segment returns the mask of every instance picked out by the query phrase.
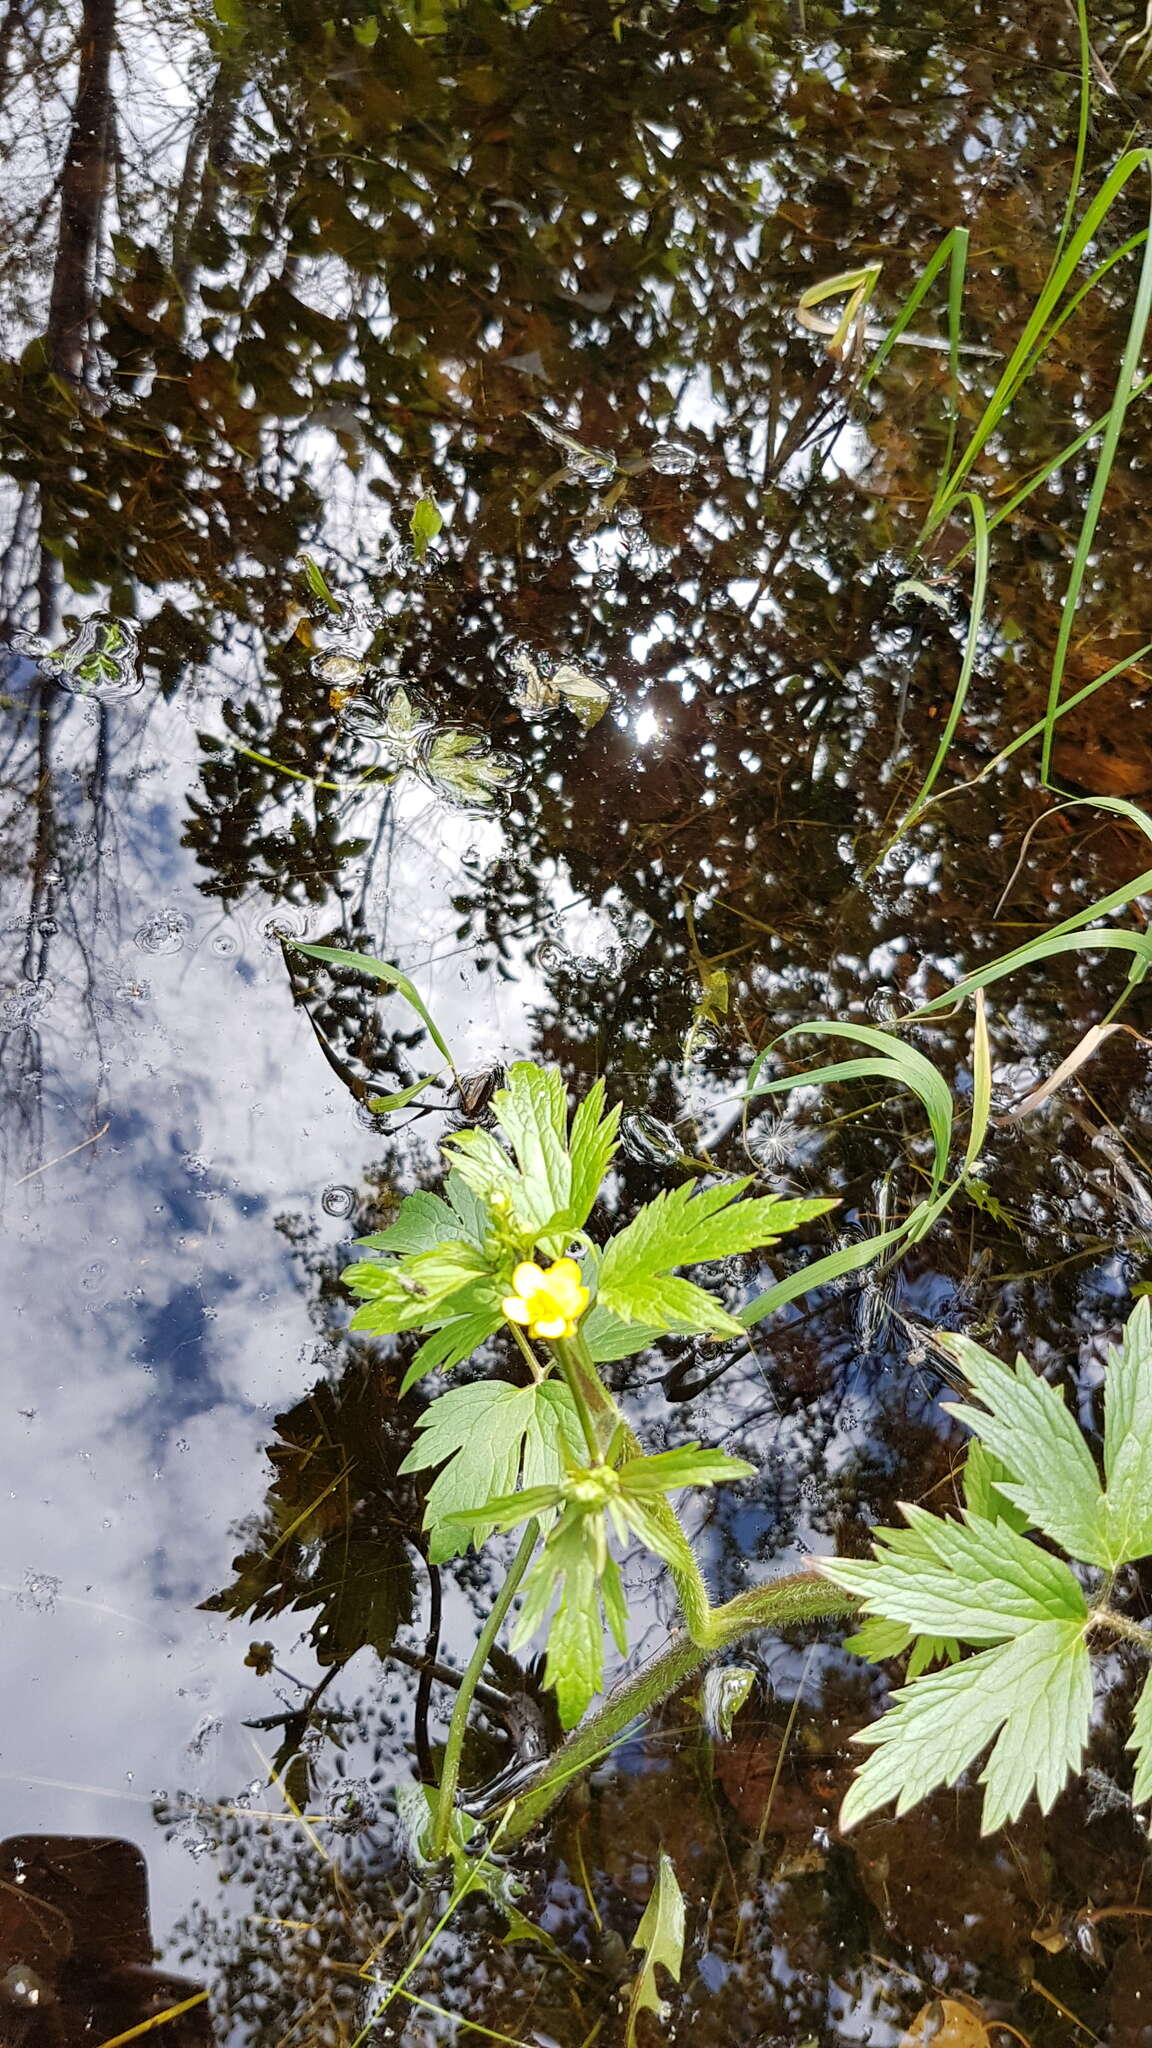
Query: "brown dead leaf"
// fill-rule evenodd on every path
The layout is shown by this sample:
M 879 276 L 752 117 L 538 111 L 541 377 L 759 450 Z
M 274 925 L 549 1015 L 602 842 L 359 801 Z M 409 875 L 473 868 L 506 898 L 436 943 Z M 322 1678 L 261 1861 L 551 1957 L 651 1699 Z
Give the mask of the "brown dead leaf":
M 931 2000 L 921 2008 L 902 2038 L 899 2048 L 989 2048 L 988 2027 L 978 2007 L 947 1996 Z

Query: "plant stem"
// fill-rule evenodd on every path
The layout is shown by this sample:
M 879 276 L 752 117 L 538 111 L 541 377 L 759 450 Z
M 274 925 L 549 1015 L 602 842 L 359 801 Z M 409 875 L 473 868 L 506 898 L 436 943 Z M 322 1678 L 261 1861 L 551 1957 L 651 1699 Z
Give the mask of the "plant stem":
M 477 1687 L 482 1678 L 489 1653 L 530 1563 L 539 1535 L 539 1522 L 533 1518 L 528 1523 L 503 1585 L 487 1617 L 460 1685 L 454 1706 L 445 1748 L 431 1840 L 431 1856 L 435 1860 L 447 1855 L 467 1721 Z
M 599 1375 L 580 1330 L 570 1340 L 557 1340 L 554 1346 L 580 1416 L 594 1461 L 599 1462 L 613 1437 L 617 1436 L 625 1457 L 641 1457 L 644 1450 Z M 693 1642 L 702 1647 L 712 1647 L 712 1632 L 717 1610 L 712 1609 L 707 1586 L 681 1520 L 668 1501 L 662 1497 L 648 1503 L 648 1512 L 666 1531 L 677 1554 L 677 1562 L 668 1561 L 688 1631 Z
M 705 1666 L 714 1652 L 757 1630 L 839 1615 L 855 1609 L 853 1598 L 815 1573 L 804 1572 L 777 1579 L 711 1610 L 710 1648 L 679 1635 L 663 1653 L 617 1686 L 604 1702 L 573 1731 L 544 1767 L 535 1784 L 515 1799 L 501 1838 L 509 1846 L 531 1831 L 565 1790 L 570 1780 L 608 1751 L 638 1717 L 647 1714 Z
M 1098 1606 L 1090 1609 L 1089 1624 L 1105 1628 L 1111 1633 L 1139 1645 L 1146 1655 L 1152 1656 L 1152 1631 L 1106 1606 Z

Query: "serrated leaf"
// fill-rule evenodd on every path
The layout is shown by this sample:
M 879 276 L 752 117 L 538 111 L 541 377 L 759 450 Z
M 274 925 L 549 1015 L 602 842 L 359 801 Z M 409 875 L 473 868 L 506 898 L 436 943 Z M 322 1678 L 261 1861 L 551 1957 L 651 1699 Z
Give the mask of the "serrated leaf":
M 1140 1559 L 1152 1551 L 1152 1309 L 1147 1299 L 1141 1299 L 1130 1316 L 1119 1349 L 1109 1352 L 1104 1398 L 1105 1433 L 1104 1460 L 1107 1487 L 1106 1510 L 1109 1549 L 1116 1564 Z
M 605 1089 L 603 1081 L 598 1079 L 580 1102 L 573 1117 L 569 1147 L 571 1162 L 571 1182 L 568 1204 L 569 1221 L 573 1228 L 582 1228 L 595 1203 L 609 1165 L 617 1150 L 621 1105 L 617 1102 L 605 1115 L 604 1108 Z
M 638 1354 L 646 1349 L 666 1332 L 660 1327 L 640 1325 L 620 1318 L 613 1314 L 604 1302 L 596 1301 L 581 1322 L 581 1332 L 593 1364 L 607 1363 Z
M 739 1201 L 750 1180 L 742 1179 L 704 1189 L 691 1182 L 657 1196 L 605 1247 L 599 1271 L 599 1298 L 618 1318 L 667 1331 L 741 1335 L 742 1327 L 714 1298 L 687 1281 L 667 1279 L 670 1270 L 763 1248 L 787 1230 L 834 1205 L 830 1203 L 780 1201 L 772 1197 Z
M 914 1506 L 902 1506 L 908 1529 L 874 1531 L 874 1560 L 819 1560 L 817 1568 L 835 1583 L 859 1596 L 868 1608 L 919 1633 L 954 1638 L 967 1644 L 984 1645 L 1033 1625 L 1057 1618 L 1083 1625 L 1087 1610 L 1083 1592 L 1068 1566 L 1019 1535 L 1005 1523 L 984 1521 L 968 1513 L 964 1523 L 944 1520 Z
M 1085 1439 L 1058 1392 L 1021 1358 L 1012 1370 L 966 1336 L 942 1331 L 937 1340 L 959 1365 L 984 1408 L 965 1403 L 944 1403 L 1013 1474 L 999 1490 L 1072 1557 L 1109 1568 L 1120 1561 L 1112 1554 L 1099 1478 Z
M 452 1390 L 438 1398 L 418 1423 L 422 1435 L 399 1468 L 403 1474 L 442 1466 L 430 1488 L 425 1505 L 424 1526 L 429 1532 L 429 1560 L 439 1563 L 485 1541 L 495 1525 L 495 1516 L 465 1525 L 451 1516 L 467 1514 L 513 1492 L 523 1464 L 533 1484 L 557 1486 L 565 1475 L 565 1451 L 570 1459 L 583 1452 L 583 1435 L 571 1397 L 562 1382 L 543 1382 L 519 1389 L 502 1382 L 486 1381 Z
M 853 1654 L 874 1663 L 886 1662 L 902 1654 L 913 1640 L 913 1632 L 906 1624 L 878 1615 L 868 1615 L 857 1631 L 844 1639 L 844 1648 Z
M 1135 1710 L 1131 1735 L 1126 1747 L 1136 1755 L 1136 1765 L 1132 1793 L 1133 1802 L 1139 1805 L 1152 1798 L 1152 1671 L 1143 1684 Z
M 915 1638 L 911 1646 L 906 1668 L 906 1678 L 910 1683 L 932 1664 L 942 1662 L 955 1663 L 960 1661 L 961 1647 L 955 1638 L 946 1638 L 921 1635 Z
M 399 1260 L 362 1260 L 344 1269 L 341 1279 L 364 1302 L 350 1321 L 353 1331 L 382 1335 L 439 1324 L 453 1315 L 481 1313 L 498 1305 L 500 1288 L 491 1276 L 483 1253 L 469 1241 L 457 1238 Z
M 710 1486 L 755 1476 L 755 1468 L 748 1462 L 711 1449 L 702 1451 L 697 1443 L 689 1443 L 668 1451 L 630 1459 L 620 1466 L 617 1475 L 624 1494 L 641 1498 L 659 1498 L 670 1491 L 697 1486 Z
M 995 1736 L 995 1745 L 980 1778 L 986 1788 L 982 1825 L 985 1834 L 1017 1818 L 1033 1792 L 1046 1813 L 1082 1756 L 1088 1732 L 1092 1697 L 1091 1668 L 1081 1625 L 1069 1620 L 1040 1622 L 1014 1638 L 942 1671 L 922 1676 L 893 1694 L 893 1703 L 882 1719 L 853 1738 L 874 1751 L 860 1770 L 841 1808 L 840 1825 L 845 1831 L 894 1799 L 898 1817 L 938 1787 L 952 1785 Z
M 402 1256 L 422 1252 L 459 1237 L 460 1227 L 456 1212 L 442 1199 L 432 1192 L 418 1191 L 403 1198 L 394 1221 L 385 1230 L 357 1239 L 356 1246 Z
M 491 1133 L 473 1128 L 446 1139 L 443 1149 L 455 1162 L 456 1173 L 480 1198 L 506 1206 L 521 1234 L 558 1255 L 587 1219 L 614 1151 L 619 1117 L 618 1105 L 603 1115 L 604 1086 L 598 1081 L 577 1108 L 569 1137 L 566 1088 L 560 1070 L 521 1060 L 510 1067 L 507 1084 L 492 1096 L 492 1109 L 515 1157 L 511 1158 Z
M 504 1320 L 502 1310 L 495 1307 L 453 1317 L 430 1335 L 418 1349 L 402 1379 L 400 1393 L 405 1394 L 423 1377 L 436 1370 L 451 1371 L 500 1328 Z
M 442 728 L 434 733 L 421 753 L 418 766 L 423 779 L 431 783 L 441 797 L 470 807 L 487 807 L 513 778 L 515 772 L 509 762 L 489 749 L 482 735 L 455 728 Z
M 988 1450 L 978 1437 L 974 1437 L 969 1444 L 965 1459 L 963 1480 L 965 1503 L 972 1513 L 989 1521 L 1002 1520 L 1018 1533 L 1023 1533 L 1030 1525 L 1028 1516 L 1010 1500 L 1001 1488 L 1004 1481 L 1011 1481 L 1013 1476 L 1006 1466 Z
M 661 1850 L 655 1884 L 631 1945 L 644 1954 L 644 1961 L 631 1989 L 626 2035 L 626 2048 L 635 2048 L 637 2024 L 641 2011 L 649 2011 L 662 2020 L 668 2016 L 669 2007 L 658 1991 L 656 1972 L 662 1966 L 678 1985 L 682 1968 L 685 1933 L 685 1911 L 683 1898 L 672 1863 L 666 1852 Z
M 544 1682 L 555 1691 L 559 1716 L 565 1729 L 574 1726 L 601 1687 L 603 1678 L 603 1632 L 601 1619 L 599 1567 L 605 1558 L 600 1518 L 568 1511 L 560 1520 L 524 1583 L 523 1604 L 512 1638 L 512 1649 L 522 1648 L 541 1624 L 555 1593 L 560 1593 L 548 1632 Z M 618 1621 L 618 1603 L 614 1581 L 608 1594 Z

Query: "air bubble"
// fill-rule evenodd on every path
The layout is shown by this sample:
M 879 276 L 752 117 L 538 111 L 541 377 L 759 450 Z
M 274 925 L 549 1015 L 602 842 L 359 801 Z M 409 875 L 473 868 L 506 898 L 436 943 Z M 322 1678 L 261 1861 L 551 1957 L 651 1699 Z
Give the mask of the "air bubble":
M 321 1208 L 327 1215 L 337 1218 L 346 1218 L 352 1214 L 356 1205 L 356 1193 L 352 1187 L 344 1184 L 333 1184 L 325 1188 L 321 1196 Z
M 652 1164 L 677 1164 L 682 1157 L 683 1149 L 675 1132 L 670 1125 L 644 1112 L 625 1115 L 620 1128 L 621 1147 L 628 1156 L 639 1163 Z
M 665 440 L 657 443 L 650 452 L 648 458 L 652 468 L 662 475 L 687 475 L 696 468 L 698 461 L 697 453 L 684 444 Z
M 0 1002 L 0 1029 L 15 1029 L 29 1024 L 51 1001 L 55 993 L 55 983 L 46 976 L 37 981 L 23 981 Z
M 210 949 L 215 956 L 222 958 L 233 958 L 240 952 L 240 941 L 234 933 L 225 931 L 215 935 L 211 942 Z
M 308 919 L 304 910 L 292 905 L 285 905 L 263 920 L 258 927 L 260 938 L 266 950 L 270 952 L 278 951 L 282 941 L 290 942 L 306 938 L 308 929 Z
M 157 913 L 138 928 L 135 934 L 135 944 L 141 950 L 154 955 L 170 955 L 182 950 L 191 929 L 191 920 L 185 913 L 166 907 Z

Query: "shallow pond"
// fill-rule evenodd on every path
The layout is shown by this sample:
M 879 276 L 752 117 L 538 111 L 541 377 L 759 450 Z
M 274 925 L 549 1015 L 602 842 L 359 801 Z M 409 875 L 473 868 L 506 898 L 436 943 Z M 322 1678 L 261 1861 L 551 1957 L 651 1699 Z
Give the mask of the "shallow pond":
M 947 455 L 946 271 L 873 382 L 868 353 L 949 229 L 971 228 L 957 412 L 968 434 L 1045 281 L 1074 174 L 1081 67 L 1074 7 L 797 0 L 464 0 L 214 0 L 85 0 L 36 12 L 12 0 L 0 20 L 3 771 L 1 775 L 5 1696 L 0 1997 L 4 2041 L 106 2043 L 206 1988 L 157 2041 L 622 2043 L 631 1943 L 663 1846 L 688 1902 L 684 1970 L 658 2041 L 831 2043 L 960 2041 L 1152 2041 L 1152 1952 L 1141 1915 L 1148 1846 L 1122 1751 L 1134 1674 L 1117 1668 L 1082 1777 L 1050 1814 L 984 1839 L 971 1790 L 838 1834 L 851 1734 L 882 1705 L 886 1684 L 828 1624 L 751 1644 L 756 1690 L 723 1743 L 680 1695 L 603 1762 L 511 1864 L 528 1931 L 469 1901 L 386 2010 L 380 1994 L 435 1928 L 444 1895 L 420 1891 L 400 1841 L 392 1795 L 443 1742 L 452 1686 L 419 1679 L 428 1654 L 460 1671 L 508 1551 L 431 1573 L 419 1553 L 420 1498 L 398 1473 L 423 1397 L 396 1397 L 410 1344 L 348 1338 L 348 1246 L 439 1173 L 437 1140 L 462 1120 L 446 1086 L 382 1117 L 367 1102 L 428 1072 L 434 1052 L 401 999 L 292 953 L 294 938 L 374 952 L 412 975 L 480 1099 L 491 1070 L 519 1055 L 559 1063 L 576 1099 L 599 1073 L 626 1109 L 616 1211 L 713 1167 L 841 1203 L 833 1219 L 724 1276 L 733 1299 L 907 1213 L 927 1188 L 931 1149 L 919 1104 L 862 1082 L 771 1097 L 745 1123 L 741 1095 L 755 1053 L 803 1022 L 891 1023 L 980 965 L 1117 891 L 1116 924 L 1143 928 L 1124 888 L 1149 862 L 1131 820 L 1090 805 L 1054 812 L 1035 741 L 975 780 L 1043 711 L 1095 450 L 1073 454 L 995 531 L 971 682 L 936 787 L 960 790 L 899 831 L 931 767 L 961 673 L 974 567 L 960 508 L 919 559 L 915 543 Z M 1146 991 L 1071 1085 L 1027 1115 L 1008 1115 L 1110 1010 L 1124 983 L 1116 955 L 1078 951 L 1035 962 L 988 992 L 997 1121 L 967 1190 L 895 1266 L 799 1295 L 739 1345 L 667 1341 L 614 1371 L 648 1444 L 698 1437 L 750 1459 L 758 1479 L 697 1511 L 709 1582 L 726 1595 L 837 1547 L 854 1550 L 898 1500 L 947 1500 L 961 1441 L 927 1334 L 943 1325 L 1024 1347 L 1093 1427 L 1106 1348 L 1148 1272 L 1152 1217 Z M 1111 268 L 1035 369 L 972 472 L 991 511 L 1112 404 L 1140 252 Z M 1149 640 L 1152 496 L 1140 406 L 1132 410 L 1085 573 L 1062 685 L 1069 695 Z M 1137 665 L 1058 727 L 1055 778 L 1073 794 L 1141 799 L 1152 787 L 1145 672 Z M 1094 8 L 1082 204 L 1150 122 L 1137 22 Z M 796 316 L 802 292 L 882 263 L 854 362 Z M 971 1092 L 971 1010 L 914 1030 L 965 1116 Z M 672 1620 L 667 1588 L 642 1557 L 627 1564 L 635 1659 L 660 1649 Z M 484 1782 L 517 1755 L 508 1714 L 481 1716 L 465 1782 Z M 1144 227 L 1147 179 L 1134 177 L 1099 230 L 1096 264 Z M 802 1038 L 777 1051 L 781 1074 L 823 1055 Z M 502 1679 L 534 1703 L 535 1671 Z

